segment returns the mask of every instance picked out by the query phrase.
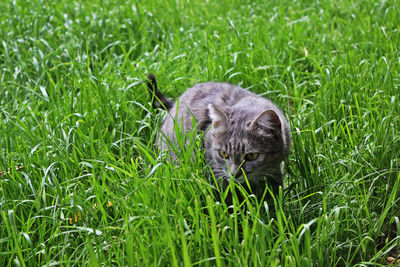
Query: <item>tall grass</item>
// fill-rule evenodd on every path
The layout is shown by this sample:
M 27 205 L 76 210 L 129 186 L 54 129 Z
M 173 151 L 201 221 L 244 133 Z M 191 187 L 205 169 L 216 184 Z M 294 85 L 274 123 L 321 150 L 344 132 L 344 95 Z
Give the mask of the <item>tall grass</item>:
M 0 171 L 0 264 L 5 265 L 102 265 L 311 266 L 348 266 L 385 265 L 387 256 L 398 255 L 400 247 L 399 195 L 400 191 L 400 104 L 400 26 L 399 1 L 243 1 L 35 1 L 0 1 Z M 285 185 L 279 195 L 274 196 L 274 203 L 259 202 L 250 195 L 241 206 L 236 202 L 232 212 L 219 198 L 218 189 L 204 159 L 200 137 L 195 133 L 188 136 L 189 146 L 178 155 L 179 165 L 168 162 L 154 146 L 163 114 L 152 110 L 142 81 L 149 70 L 155 73 L 162 91 L 175 98 L 195 83 L 207 81 L 225 81 L 237 84 L 272 100 L 286 112 L 292 128 L 292 151 L 285 165 Z

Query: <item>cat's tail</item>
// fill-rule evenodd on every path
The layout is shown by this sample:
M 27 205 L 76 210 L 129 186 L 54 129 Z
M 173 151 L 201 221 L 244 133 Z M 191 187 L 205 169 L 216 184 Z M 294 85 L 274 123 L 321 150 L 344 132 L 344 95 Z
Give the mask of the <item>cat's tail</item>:
M 147 82 L 146 82 L 150 95 L 152 98 L 152 104 L 153 108 L 158 108 L 168 110 L 173 106 L 173 101 L 170 99 L 166 97 L 158 90 L 155 76 L 151 73 L 149 73 L 147 77 Z

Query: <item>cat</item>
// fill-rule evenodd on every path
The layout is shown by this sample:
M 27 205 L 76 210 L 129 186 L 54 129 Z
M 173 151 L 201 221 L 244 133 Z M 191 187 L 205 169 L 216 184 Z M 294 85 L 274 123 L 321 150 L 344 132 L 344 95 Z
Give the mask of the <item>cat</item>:
M 162 151 L 169 150 L 173 161 L 177 157 L 172 151 L 171 146 L 177 146 L 174 122 L 181 126 L 186 133 L 193 129 L 192 116 L 197 122 L 197 129 L 205 132 L 203 140 L 203 146 L 205 150 L 205 157 L 216 178 L 221 180 L 224 188 L 228 187 L 230 179 L 245 186 L 247 190 L 255 194 L 257 198 L 261 198 L 264 193 L 267 184 L 275 194 L 283 183 L 281 168 L 281 162 L 288 156 L 290 149 L 290 127 L 281 110 L 269 100 L 259 96 L 240 87 L 228 83 L 216 82 L 199 83 L 182 94 L 176 102 L 164 96 L 158 89 L 155 76 L 150 73 L 147 78 L 147 87 L 153 99 L 151 104 L 155 108 L 167 109 L 168 113 L 161 128 L 162 133 L 158 145 Z

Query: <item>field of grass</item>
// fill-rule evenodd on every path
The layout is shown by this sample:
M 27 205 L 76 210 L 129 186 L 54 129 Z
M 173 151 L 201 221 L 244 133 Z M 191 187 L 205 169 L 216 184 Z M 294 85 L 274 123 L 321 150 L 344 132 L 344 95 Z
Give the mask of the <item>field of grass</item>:
M 398 255 L 400 248 L 400 0 L 338 1 L 334 0 L 206 1 L 130 1 L 14 1 L 0 0 L 0 191 L 0 266 L 102 265 L 219 266 L 377 266 L 387 264 L 387 257 Z M 152 109 L 143 81 L 149 71 L 155 73 L 160 87 L 168 96 L 175 98 L 195 83 L 209 81 L 228 81 L 267 97 L 279 105 L 286 113 L 292 129 L 292 151 L 285 165 L 285 184 L 274 205 L 258 202 L 251 196 L 231 213 L 214 193 L 215 184 L 205 161 L 199 136 L 192 133 L 187 149 L 180 154 L 178 167 L 161 157 L 154 145 L 163 114 Z

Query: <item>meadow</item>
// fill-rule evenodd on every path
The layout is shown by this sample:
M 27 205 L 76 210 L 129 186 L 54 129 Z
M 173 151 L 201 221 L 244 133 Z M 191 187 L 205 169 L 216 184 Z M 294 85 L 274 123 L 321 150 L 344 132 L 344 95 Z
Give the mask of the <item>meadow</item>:
M 15 1 L 0 1 L 0 266 L 73 266 L 77 265 L 130 266 L 378 266 L 388 264 L 388 257 L 396 257 L 400 252 L 400 4 L 399 0 L 365 1 L 328 0 L 202 1 L 167 0 Z M 156 75 L 160 89 L 173 99 L 198 82 L 223 81 L 236 84 L 272 100 L 284 111 L 291 125 L 292 147 L 290 157 L 284 162 L 285 184 L 272 203 L 256 201 L 250 194 L 243 203 L 235 203 L 233 213 L 216 195 L 216 185 L 201 148 L 201 133 L 188 133 L 188 147 L 178 155 L 179 166 L 169 162 L 154 145 L 164 113 L 153 109 L 143 81 L 149 71 Z

